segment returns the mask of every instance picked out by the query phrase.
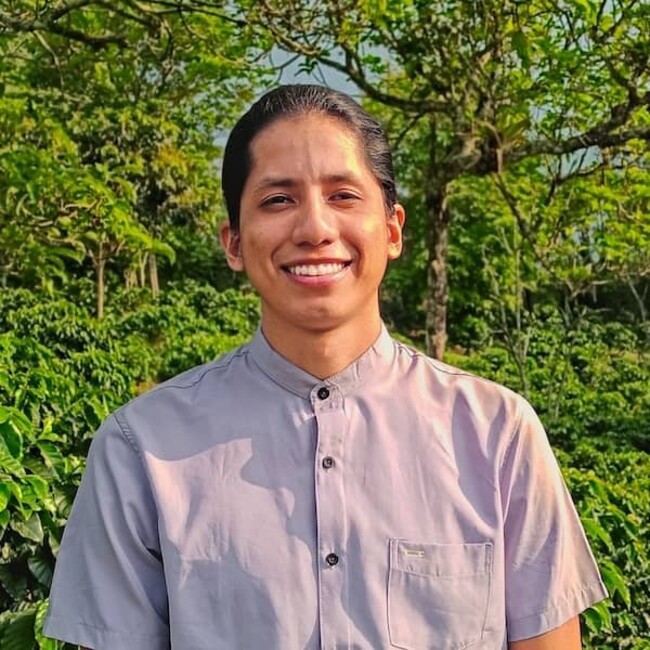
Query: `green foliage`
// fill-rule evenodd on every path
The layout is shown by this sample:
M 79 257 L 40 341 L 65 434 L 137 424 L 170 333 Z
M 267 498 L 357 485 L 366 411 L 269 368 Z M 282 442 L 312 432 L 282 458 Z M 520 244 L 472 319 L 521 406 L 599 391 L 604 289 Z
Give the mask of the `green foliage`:
M 468 356 L 449 353 L 446 359 L 451 363 L 509 386 L 515 390 L 525 392 L 545 423 L 552 443 L 571 451 L 580 440 L 599 439 L 614 445 L 650 451 L 650 345 L 645 327 L 634 328 L 615 322 L 603 322 L 593 318 L 576 320 L 569 329 L 557 311 L 546 309 L 525 322 L 528 345 L 525 359 L 516 359 L 513 350 L 488 340 L 476 353 Z
M 580 443 L 571 454 L 561 453 L 559 459 L 565 470 L 564 474 L 581 517 L 593 551 L 598 560 L 602 575 L 610 594 L 610 599 L 586 612 L 584 618 L 585 647 L 601 650 L 622 650 L 644 647 L 638 643 L 650 636 L 650 457 L 647 453 L 629 451 L 623 452 L 611 448 L 603 450 L 589 443 Z
M 177 226 L 214 229 L 220 195 L 216 170 L 219 151 L 218 130 L 230 122 L 232 113 L 253 96 L 257 82 L 267 74 L 263 66 L 249 66 L 249 60 L 265 43 L 214 14 L 161 11 L 91 2 L 58 7 L 48 19 L 51 7 L 18 2 L 0 11 L 0 285 L 38 287 L 60 286 L 81 263 L 96 276 L 97 314 L 102 316 L 106 267 L 120 268 L 131 284 L 148 282 L 157 291 L 157 259 L 175 260 L 175 251 L 167 240 L 167 232 Z M 147 280 L 144 267 L 148 265 L 151 274 Z

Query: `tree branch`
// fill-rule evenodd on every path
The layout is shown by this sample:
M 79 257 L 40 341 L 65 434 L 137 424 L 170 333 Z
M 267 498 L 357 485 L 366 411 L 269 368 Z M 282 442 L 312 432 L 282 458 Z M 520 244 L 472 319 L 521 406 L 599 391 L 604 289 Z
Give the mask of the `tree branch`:
M 503 154 L 507 163 L 513 163 L 528 157 L 543 154 L 563 155 L 572 153 L 594 146 L 605 148 L 619 146 L 635 139 L 650 141 L 650 127 L 638 127 L 612 133 L 599 126 L 592 129 L 583 134 L 568 138 L 564 140 L 555 140 L 549 139 L 531 142 Z
M 0 18 L 0 26 L 7 30 L 15 32 L 32 33 L 39 31 L 53 33 L 73 41 L 84 43 L 95 49 L 102 49 L 109 45 L 114 44 L 124 47 L 126 44 L 126 40 L 124 36 L 111 34 L 105 35 L 96 35 L 88 34 L 72 28 L 64 27 L 52 21 L 47 20 L 45 21 L 36 19 L 32 21 L 24 21 L 6 16 Z
M 631 114 L 637 109 L 650 106 L 650 91 L 643 96 L 631 95 L 627 102 L 613 106 L 610 112 L 611 117 L 581 134 L 576 135 L 562 140 L 547 138 L 526 143 L 519 147 L 508 150 L 504 154 L 504 162 L 513 163 L 528 157 L 543 154 L 563 155 L 572 153 L 595 146 L 603 148 L 619 146 L 635 139 L 650 141 L 650 126 L 640 126 L 617 131 L 620 127 L 624 126 Z M 486 166 L 484 161 L 478 161 L 476 172 L 483 173 L 494 171 Z
M 535 236 L 520 209 L 516 198 L 506 185 L 503 175 L 493 175 L 493 181 L 506 203 L 517 224 L 519 230 L 522 236 L 529 244 L 537 261 L 549 274 L 556 281 L 565 285 L 572 297 L 575 292 L 575 288 L 568 279 L 560 277 L 548 263 L 545 257 L 538 250 Z
M 271 33 L 278 44 L 287 51 L 299 54 L 308 59 L 316 60 L 328 67 L 346 75 L 370 98 L 389 106 L 403 110 L 409 113 L 448 112 L 450 105 L 446 102 L 436 102 L 424 99 L 411 99 L 382 91 L 368 80 L 363 71 L 363 65 L 357 52 L 343 42 L 338 44 L 342 51 L 344 56 L 343 62 L 330 58 L 320 49 L 313 45 L 301 42 L 290 36 L 291 30 L 283 21 L 284 16 L 273 9 L 266 0 L 262 0 L 259 4 L 263 14 L 267 19 L 263 24 L 255 25 Z M 275 22 L 280 19 L 280 26 Z
M 80 9 L 93 4 L 94 0 L 69 0 L 68 2 L 63 4 L 58 8 L 53 10 L 48 17 L 48 22 L 52 22 L 58 20 L 67 14 L 75 10 Z

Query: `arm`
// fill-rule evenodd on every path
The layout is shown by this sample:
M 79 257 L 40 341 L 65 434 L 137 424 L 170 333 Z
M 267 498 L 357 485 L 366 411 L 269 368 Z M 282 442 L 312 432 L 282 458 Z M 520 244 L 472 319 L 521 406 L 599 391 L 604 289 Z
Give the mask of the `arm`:
M 169 635 L 167 619 L 167 594 L 160 552 L 155 502 L 138 451 L 124 433 L 115 417 L 111 416 L 100 427 L 91 444 L 87 465 L 66 526 L 58 555 L 51 589 L 49 610 L 44 623 L 44 635 L 86 648 L 160 649 L 169 648 Z
M 579 626 L 573 617 L 607 596 L 581 524 L 540 421 L 528 403 L 520 402 L 520 419 L 501 467 L 500 488 L 504 518 L 506 600 L 506 624 L 511 650 L 574 650 L 580 648 Z
M 579 620 L 576 616 L 561 626 L 546 633 L 535 637 L 509 643 L 508 650 L 580 650 L 582 646 L 581 641 Z

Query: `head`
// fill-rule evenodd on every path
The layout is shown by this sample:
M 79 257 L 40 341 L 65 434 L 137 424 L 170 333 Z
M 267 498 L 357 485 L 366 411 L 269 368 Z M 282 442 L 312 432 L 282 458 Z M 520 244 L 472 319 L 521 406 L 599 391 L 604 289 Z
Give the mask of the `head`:
M 230 226 L 233 232 L 239 232 L 241 197 L 253 164 L 251 145 L 256 136 L 278 119 L 310 114 L 319 114 L 339 120 L 357 139 L 368 167 L 381 187 L 385 207 L 388 214 L 392 213 L 396 200 L 396 190 L 392 156 L 383 127 L 351 98 L 340 92 L 316 85 L 284 85 L 268 92 L 243 115 L 232 130 L 225 149 L 222 170 L 222 188 L 226 204 Z
M 337 331 L 347 341 L 354 339 L 357 350 L 365 349 L 380 329 L 378 289 L 389 261 L 401 255 L 404 208 L 396 203 L 391 154 L 381 127 L 352 100 L 338 92 L 315 86 L 287 86 L 268 93 L 249 110 L 236 125 L 227 144 L 223 166 L 223 187 L 230 219 L 221 226 L 221 239 L 230 268 L 246 275 L 261 297 L 262 327 L 268 339 L 289 358 L 293 356 L 279 347 L 278 341 L 288 335 L 297 343 L 302 335 Z

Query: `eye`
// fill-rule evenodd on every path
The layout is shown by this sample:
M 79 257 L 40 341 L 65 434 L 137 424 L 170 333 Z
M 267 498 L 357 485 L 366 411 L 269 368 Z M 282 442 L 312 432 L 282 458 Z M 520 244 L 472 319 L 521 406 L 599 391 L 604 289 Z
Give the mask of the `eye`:
M 264 207 L 270 207 L 281 206 L 287 204 L 291 202 L 291 199 L 288 195 L 279 194 L 268 197 L 262 201 L 261 206 Z
M 346 190 L 341 190 L 330 196 L 331 200 L 338 202 L 351 202 L 360 200 L 359 196 L 353 192 Z

